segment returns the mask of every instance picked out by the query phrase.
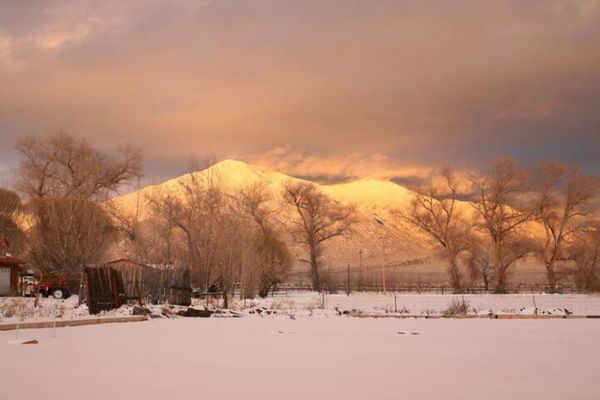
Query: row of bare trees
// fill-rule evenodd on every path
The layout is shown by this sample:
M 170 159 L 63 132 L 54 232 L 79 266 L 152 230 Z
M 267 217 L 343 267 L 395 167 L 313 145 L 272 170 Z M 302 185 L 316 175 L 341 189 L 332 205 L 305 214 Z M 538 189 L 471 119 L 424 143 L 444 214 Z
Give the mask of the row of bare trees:
M 502 293 L 507 291 L 507 278 L 509 270 L 519 260 L 529 256 L 536 256 L 545 266 L 550 291 L 556 291 L 558 284 L 557 264 L 569 262 L 576 267 L 571 272 L 576 277 L 577 285 L 586 290 L 597 290 L 597 269 L 598 229 L 596 204 L 599 185 L 597 179 L 583 174 L 580 169 L 566 166 L 556 162 L 547 162 L 528 171 L 520 169 L 513 159 L 501 159 L 494 162 L 488 171 L 461 178 L 447 167 L 443 169 L 422 186 L 406 210 L 399 210 L 398 215 L 426 233 L 441 250 L 447 263 L 450 280 L 455 290 L 461 292 L 465 284 L 459 264 L 463 263 L 470 272 L 471 281 L 481 278 L 486 289 L 493 285 L 495 292 Z
M 39 139 L 27 138 L 16 144 L 22 159 L 15 185 L 25 198 L 24 204 L 16 193 L 2 189 L 0 193 L 0 233 L 19 243 L 31 264 L 48 273 L 59 272 L 67 274 L 75 281 L 82 265 L 97 263 L 106 259 L 109 252 L 128 252 L 140 261 L 158 264 L 177 264 L 190 266 L 194 285 L 210 290 L 221 290 L 227 303 L 228 297 L 238 286 L 244 296 L 266 295 L 273 286 L 283 280 L 293 261 L 284 236 L 289 235 L 306 248 L 307 256 L 300 259 L 310 264 L 315 288 L 320 289 L 319 270 L 324 242 L 348 232 L 353 222 L 353 208 L 336 203 L 317 190 L 315 185 L 303 182 L 290 182 L 276 199 L 263 184 L 249 186 L 232 193 L 225 191 L 221 177 L 213 173 L 191 174 L 180 180 L 176 189 L 167 193 L 155 193 L 140 201 L 149 203 L 149 216 L 131 215 L 110 201 L 111 194 L 141 178 L 142 171 L 140 151 L 124 146 L 118 156 L 110 156 L 94 148 L 87 142 L 62 133 Z M 290 206 L 291 226 L 284 224 L 276 215 L 286 205 Z
M 221 176 L 208 169 L 203 174 L 190 174 L 180 179 L 173 191 L 152 193 L 143 200 L 149 204 L 150 214 L 139 223 L 134 222 L 128 230 L 135 233 L 128 235 L 136 258 L 148 263 L 186 265 L 190 267 L 193 284 L 207 291 L 221 291 L 226 306 L 231 295 L 237 287 L 247 299 L 258 294 L 265 297 L 272 287 L 283 279 L 292 262 L 287 246 L 281 236 L 281 230 L 275 218 L 270 194 L 263 185 L 259 184 L 243 188 L 233 193 L 226 192 Z
M 223 178 L 210 169 L 183 177 L 169 192 L 156 192 L 138 201 L 149 205 L 147 214 L 127 213 L 108 200 L 124 186 L 134 184 L 142 175 L 141 152 L 124 146 L 117 155 L 110 156 L 87 143 L 62 133 L 45 138 L 23 140 L 16 146 L 22 157 L 16 184 L 25 201 L 14 192 L 0 189 L 0 234 L 8 236 L 34 265 L 47 272 L 63 271 L 75 278 L 82 264 L 102 262 L 110 252 L 128 253 L 140 261 L 152 264 L 176 264 L 190 266 L 193 284 L 206 290 L 220 290 L 227 298 L 238 288 L 244 297 L 265 296 L 272 287 L 284 279 L 294 260 L 308 264 L 314 290 L 322 289 L 321 267 L 327 242 L 351 234 L 359 219 L 355 205 L 338 203 L 309 182 L 291 180 L 285 184 L 281 193 L 274 193 L 263 184 L 254 184 L 231 192 Z M 446 262 L 449 280 L 457 293 L 477 281 L 497 292 L 506 292 L 509 273 L 517 261 L 529 256 L 536 256 L 545 267 L 550 290 L 557 290 L 562 273 L 569 272 L 579 287 L 586 290 L 599 290 L 600 234 L 597 220 L 598 180 L 583 174 L 580 170 L 551 161 L 528 171 L 519 168 L 512 159 L 495 161 L 487 171 L 466 175 L 444 168 L 419 188 L 407 208 L 395 211 L 397 216 L 417 227 L 432 239 Z M 293 257 L 287 244 L 294 241 L 301 251 Z
M 147 262 L 172 263 L 183 263 L 191 267 L 193 283 L 208 290 L 212 287 L 219 288 L 227 305 L 228 299 L 237 287 L 247 299 L 257 294 L 264 297 L 272 287 L 283 280 L 293 261 L 285 239 L 288 234 L 306 250 L 307 257 L 300 256 L 298 260 L 310 264 L 312 281 L 315 290 L 320 290 L 319 265 L 322 261 L 323 245 L 326 241 L 349 232 L 354 221 L 354 208 L 335 202 L 317 190 L 316 186 L 305 182 L 290 182 L 286 184 L 280 198 L 275 198 L 262 182 L 243 187 L 232 193 L 225 191 L 221 176 L 207 170 L 202 174 L 190 174 L 179 180 L 177 190 L 167 193 L 154 193 L 147 197 L 151 210 L 151 216 L 143 226 L 138 227 L 137 242 L 146 242 L 143 248 L 151 247 L 155 250 L 153 255 L 145 251 L 137 257 L 151 256 Z M 282 219 L 277 217 L 277 213 L 286 213 L 291 217 Z M 152 232 L 158 228 L 164 235 L 157 235 Z

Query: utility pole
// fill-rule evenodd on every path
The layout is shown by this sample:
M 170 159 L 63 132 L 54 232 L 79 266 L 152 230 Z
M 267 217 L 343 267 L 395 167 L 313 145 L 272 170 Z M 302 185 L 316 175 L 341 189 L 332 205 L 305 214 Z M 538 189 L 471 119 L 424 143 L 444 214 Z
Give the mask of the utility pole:
M 386 270 L 385 272 L 386 264 L 385 244 L 385 236 L 382 240 L 382 279 L 383 293 L 386 294 Z

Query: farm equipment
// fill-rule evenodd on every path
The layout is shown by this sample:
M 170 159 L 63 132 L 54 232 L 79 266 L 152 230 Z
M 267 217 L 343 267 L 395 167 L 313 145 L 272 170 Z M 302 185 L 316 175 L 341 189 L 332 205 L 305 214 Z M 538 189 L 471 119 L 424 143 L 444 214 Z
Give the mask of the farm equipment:
M 33 293 L 38 293 L 45 297 L 49 297 L 51 296 L 56 299 L 64 299 L 68 298 L 71 294 L 69 288 L 69 284 L 67 279 L 64 275 L 60 274 L 53 274 L 46 276 L 42 276 L 40 280 L 37 284 L 33 286 Z

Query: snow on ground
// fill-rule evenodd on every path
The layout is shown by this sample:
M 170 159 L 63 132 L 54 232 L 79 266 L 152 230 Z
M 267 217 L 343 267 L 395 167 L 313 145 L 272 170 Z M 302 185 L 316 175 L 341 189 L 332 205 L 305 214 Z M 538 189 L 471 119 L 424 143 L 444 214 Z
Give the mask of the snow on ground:
M 600 374 L 597 364 L 600 359 L 600 321 L 587 319 L 567 320 L 501 320 L 479 319 L 459 320 L 323 318 L 236 318 L 224 319 L 181 318 L 148 320 L 144 322 L 97 325 L 58 329 L 54 338 L 50 329 L 20 331 L 17 339 L 14 332 L 0 332 L 0 399 L 42 398 L 47 400 L 62 399 L 182 399 L 187 398 L 252 399 L 361 399 L 545 399 L 598 399 Z M 36 339 L 39 344 L 17 344 L 26 340 Z
M 396 294 L 395 299 L 393 293 L 353 293 L 349 296 L 342 294 L 327 294 L 323 297 L 318 292 L 288 291 L 266 299 L 242 300 L 236 299 L 231 302 L 231 308 L 249 316 L 265 316 L 267 313 L 257 314 L 256 309 L 266 309 L 270 316 L 297 317 L 335 316 L 342 312 L 348 311 L 354 314 L 396 314 L 422 316 L 442 314 L 453 301 L 464 299 L 469 305 L 469 314 L 484 315 L 490 313 L 533 314 L 537 305 L 538 313 L 563 315 L 568 312 L 577 315 L 600 315 L 600 296 L 577 294 L 560 295 L 538 294 L 534 295 L 526 294 L 495 295 L 489 294 L 467 295 L 415 294 Z M 91 318 L 86 305 L 78 306 L 77 295 L 65 300 L 42 299 L 39 307 L 34 308 L 34 298 L 0 298 L 0 323 L 8 323 L 20 321 L 44 321 Z M 148 307 L 155 316 L 171 315 L 183 307 L 170 307 L 158 305 Z M 98 316 L 123 316 L 132 314 L 133 306 L 125 306 L 120 309 L 102 313 Z M 202 300 L 194 300 L 194 306 L 201 308 L 207 304 Z M 211 302 L 208 307 L 213 308 L 220 305 L 216 302 Z
M 0 297 L 0 323 L 13 323 L 19 321 L 51 321 L 55 319 L 60 320 L 69 320 L 76 319 L 95 318 L 96 316 L 90 315 L 87 305 L 78 306 L 78 298 L 76 295 L 63 300 L 59 300 L 52 298 L 42 298 L 38 307 L 34 307 L 35 298 L 19 297 Z M 101 314 L 107 316 L 119 316 L 131 314 L 131 308 L 125 308 L 113 311 Z
M 286 295 L 282 295 L 268 298 L 233 302 L 233 307 L 238 310 L 250 309 L 258 307 L 263 307 L 269 310 L 277 310 L 281 313 L 290 313 L 299 316 L 322 314 L 320 310 L 324 304 L 325 311 L 354 311 L 367 314 L 383 314 L 440 315 L 448 308 L 453 301 L 464 299 L 469 305 L 469 314 L 507 313 L 524 314 L 532 314 L 537 306 L 538 313 L 551 314 L 565 314 L 565 308 L 568 312 L 578 315 L 600 315 L 600 295 L 570 294 L 566 295 L 556 294 L 537 294 L 533 296 L 529 294 L 496 295 L 490 294 L 458 295 L 424 294 L 363 293 L 339 294 L 328 294 L 323 297 L 317 292 L 290 292 Z

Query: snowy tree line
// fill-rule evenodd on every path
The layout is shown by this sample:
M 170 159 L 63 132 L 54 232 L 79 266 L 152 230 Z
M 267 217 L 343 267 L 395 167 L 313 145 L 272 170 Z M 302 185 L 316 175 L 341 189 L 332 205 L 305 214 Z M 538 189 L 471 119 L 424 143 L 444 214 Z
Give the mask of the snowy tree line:
M 244 297 L 265 296 L 272 287 L 283 280 L 292 263 L 292 258 L 282 235 L 289 228 L 274 217 L 276 203 L 283 200 L 298 212 L 291 235 L 307 247 L 315 285 L 318 290 L 318 264 L 324 242 L 346 232 L 350 226 L 351 208 L 334 203 L 308 183 L 287 184 L 281 199 L 273 199 L 261 184 L 244 187 L 233 193 L 226 192 L 221 178 L 215 174 L 187 175 L 189 179 L 179 179 L 177 193 L 155 193 L 142 200 L 150 204 L 150 215 L 143 219 L 122 210 L 111 201 L 111 196 L 124 187 L 133 185 L 142 175 L 142 158 L 139 150 L 123 146 L 118 156 L 110 156 L 94 148 L 87 142 L 62 133 L 39 139 L 25 139 L 17 144 L 21 159 L 16 185 L 24 200 L 15 192 L 5 189 L 0 190 L 0 233 L 12 239 L 15 252 L 25 255 L 31 264 L 46 273 L 60 272 L 67 275 L 73 283 L 77 281 L 83 265 L 101 263 L 112 256 L 128 254 L 135 260 L 150 264 L 176 264 L 190 267 L 193 285 L 207 291 L 216 289 L 222 293 L 226 304 L 229 296 L 238 288 Z
M 503 158 L 493 162 L 487 171 L 470 174 L 460 179 L 450 168 L 444 168 L 422 185 L 407 210 L 398 210 L 397 215 L 424 231 L 438 247 L 447 263 L 449 277 L 455 291 L 460 292 L 475 281 L 481 280 L 486 288 L 506 294 L 508 273 L 517 261 L 526 257 L 537 257 L 545 267 L 549 290 L 556 291 L 561 277 L 572 276 L 578 288 L 593 291 L 600 290 L 599 270 L 600 254 L 600 217 L 598 213 L 598 178 L 587 176 L 578 168 L 553 161 L 546 162 L 529 170 L 520 169 L 512 158 Z M 466 269 L 469 276 L 463 276 Z
M 320 290 L 324 287 L 322 269 L 327 243 L 337 238 L 351 236 L 359 218 L 356 205 L 335 202 L 312 184 L 304 181 L 289 181 L 276 196 L 260 183 L 228 191 L 222 177 L 215 173 L 190 174 L 178 180 L 176 191 L 152 193 L 139 201 L 149 204 L 149 215 L 143 216 L 121 210 L 109 199 L 124 188 L 136 184 L 142 175 L 142 156 L 140 150 L 125 146 L 112 156 L 64 133 L 40 139 L 24 139 L 16 145 L 21 158 L 16 184 L 17 192 L 0 188 L 0 233 L 10 238 L 17 252 L 26 256 L 31 264 L 45 272 L 62 271 L 76 281 L 82 265 L 99 263 L 124 254 L 142 263 L 186 265 L 190 267 L 193 285 L 205 291 L 216 290 L 224 293 L 225 302 L 237 289 L 243 297 L 265 296 L 273 286 L 283 281 L 294 260 L 308 264 L 313 289 Z M 499 159 L 486 170 L 472 174 L 457 173 L 448 168 L 441 169 L 416 188 L 416 194 L 405 208 L 394 210 L 390 224 L 408 222 L 426 234 L 436 246 L 447 265 L 448 279 L 455 292 L 461 292 L 476 284 L 499 293 L 506 292 L 509 274 L 517 261 L 527 257 L 535 257 L 544 265 L 550 291 L 557 290 L 562 279 L 571 278 L 581 290 L 600 291 L 600 224 L 598 217 L 598 179 L 584 174 L 580 169 L 550 161 L 529 170 L 521 169 L 513 159 Z M 295 256 L 288 247 L 291 238 L 303 251 Z M 194 164 L 189 172 L 202 169 Z

